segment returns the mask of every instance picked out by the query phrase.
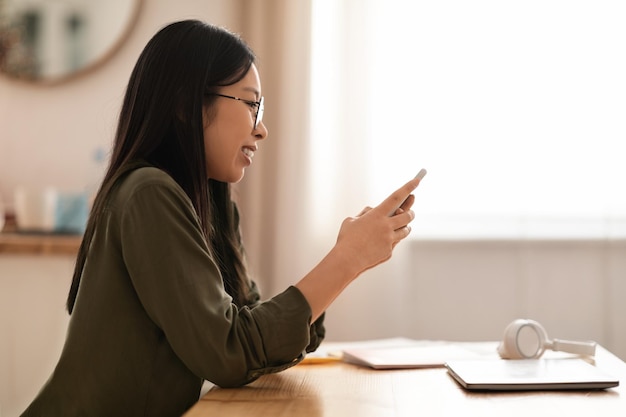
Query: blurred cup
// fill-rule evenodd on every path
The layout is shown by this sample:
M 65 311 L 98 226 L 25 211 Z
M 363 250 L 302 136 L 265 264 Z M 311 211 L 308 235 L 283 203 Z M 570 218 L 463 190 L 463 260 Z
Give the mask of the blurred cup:
M 80 234 L 84 233 L 87 221 L 89 208 L 89 199 L 87 192 L 57 192 L 56 202 L 54 228 L 57 233 L 67 233 Z
M 17 187 L 14 196 L 14 205 L 17 228 L 21 231 L 52 232 L 55 227 L 55 213 L 57 202 L 57 192 L 53 187 L 39 188 L 35 188 Z

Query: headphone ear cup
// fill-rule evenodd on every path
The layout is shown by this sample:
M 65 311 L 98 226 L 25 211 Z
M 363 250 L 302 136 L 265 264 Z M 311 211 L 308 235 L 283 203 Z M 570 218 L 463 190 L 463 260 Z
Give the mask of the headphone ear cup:
M 505 329 L 503 338 L 498 348 L 498 352 L 501 358 L 506 359 L 521 359 L 538 358 L 543 354 L 547 340 L 547 335 L 544 328 L 538 322 L 528 319 L 516 319 L 508 325 Z M 528 339 L 529 334 L 527 329 L 530 329 L 531 339 Z
M 510 323 L 505 329 L 504 333 L 503 338 L 500 343 L 497 350 L 499 355 L 502 359 L 519 359 L 523 358 L 523 357 L 517 348 L 517 344 L 516 340 L 519 329 L 525 324 L 527 320 L 519 319 Z
M 499 355 L 502 359 L 511 359 L 511 358 L 509 354 L 509 350 L 505 344 L 504 340 L 500 342 L 498 346 L 497 351 Z

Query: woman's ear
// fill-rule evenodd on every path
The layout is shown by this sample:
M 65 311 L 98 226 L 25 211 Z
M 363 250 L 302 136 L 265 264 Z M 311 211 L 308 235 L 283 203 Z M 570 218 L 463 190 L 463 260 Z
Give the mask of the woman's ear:
M 207 127 L 213 120 L 214 119 L 216 114 L 216 107 L 205 103 L 202 107 L 202 113 L 203 127 Z

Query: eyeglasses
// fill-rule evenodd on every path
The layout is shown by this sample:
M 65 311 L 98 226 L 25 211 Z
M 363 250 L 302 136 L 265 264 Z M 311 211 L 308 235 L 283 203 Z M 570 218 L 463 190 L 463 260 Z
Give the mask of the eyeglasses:
M 246 100 L 238 97 L 216 93 L 211 93 L 211 95 L 214 95 L 235 100 L 243 102 L 252 107 L 256 109 L 255 116 L 254 125 L 254 129 L 258 128 L 258 124 L 262 121 L 264 110 L 264 97 L 262 96 L 259 101 Z

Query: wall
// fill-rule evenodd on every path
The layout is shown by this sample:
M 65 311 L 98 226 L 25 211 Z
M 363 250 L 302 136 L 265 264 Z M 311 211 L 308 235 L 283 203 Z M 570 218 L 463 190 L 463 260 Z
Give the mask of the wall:
M 61 352 L 69 317 L 64 308 L 64 300 L 67 296 L 68 280 L 73 270 L 74 258 L 70 256 L 54 256 L 8 255 L 0 254 L 0 417 L 16 417 L 34 397 L 49 376 Z
M 543 324 L 551 338 L 578 340 L 594 340 L 626 360 L 626 305 L 623 301 L 626 290 L 626 241 L 409 241 L 401 243 L 389 263 L 368 272 L 343 293 L 329 310 L 328 331 L 334 339 L 366 339 L 374 335 L 378 337 L 405 336 L 419 339 L 480 341 L 500 339 L 507 324 L 518 318 L 532 318 Z M 396 258 L 409 258 L 407 263 L 398 262 Z

